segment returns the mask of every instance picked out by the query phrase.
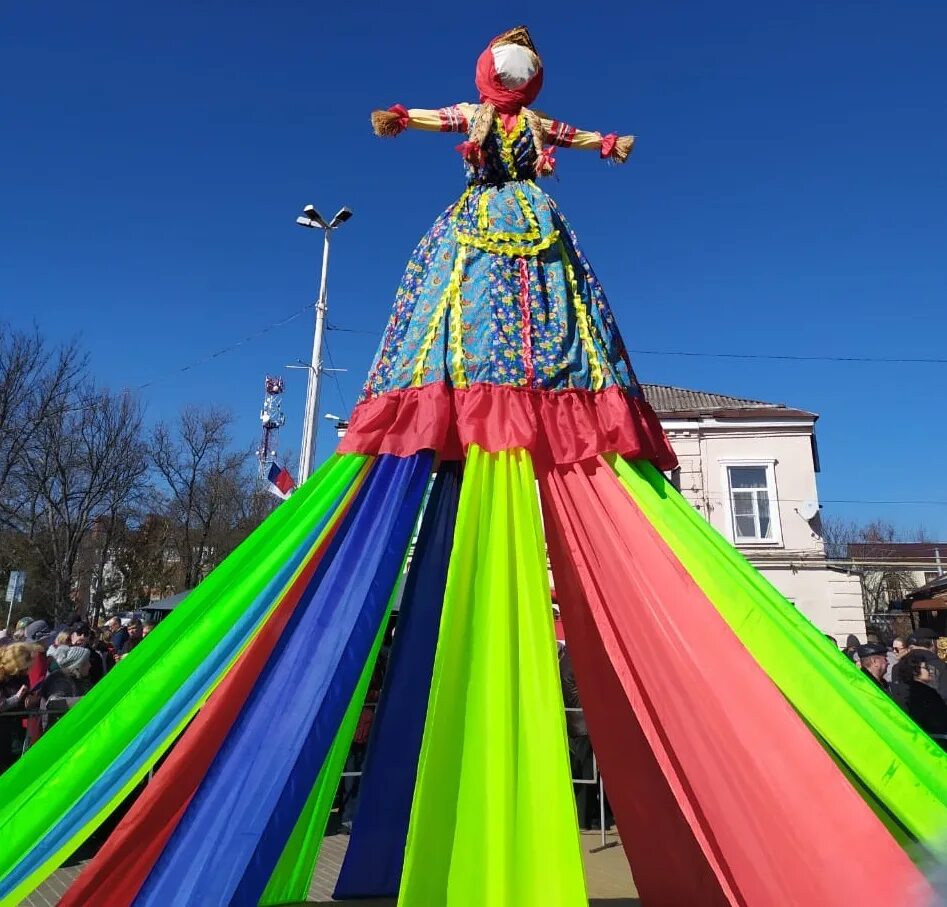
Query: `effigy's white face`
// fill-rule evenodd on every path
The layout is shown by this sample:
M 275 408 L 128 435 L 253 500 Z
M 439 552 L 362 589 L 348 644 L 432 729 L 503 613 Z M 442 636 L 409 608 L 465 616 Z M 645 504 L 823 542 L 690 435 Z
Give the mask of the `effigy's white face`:
M 533 79 L 542 67 L 536 53 L 521 45 L 509 44 L 491 47 L 496 71 L 502 85 L 506 88 L 511 90 L 521 88 Z

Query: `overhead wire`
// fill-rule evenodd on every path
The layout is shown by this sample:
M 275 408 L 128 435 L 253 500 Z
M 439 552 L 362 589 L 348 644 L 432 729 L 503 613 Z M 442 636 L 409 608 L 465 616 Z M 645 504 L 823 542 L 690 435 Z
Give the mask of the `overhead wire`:
M 341 385 L 332 355 L 328 338 L 326 338 L 325 343 L 326 354 L 329 361 L 329 365 L 332 370 L 330 373 L 334 379 L 340 402 L 345 412 L 349 414 L 351 411 Z
M 947 358 L 925 357 L 884 357 L 712 352 L 689 350 L 630 349 L 629 353 L 636 355 L 671 356 L 721 359 L 789 361 L 815 361 L 878 364 L 947 364 Z M 136 385 L 131 389 L 142 390 L 157 385 L 175 375 L 184 373 L 223 356 L 268 333 L 290 323 L 314 309 L 311 303 L 211 353 Z M 918 506 L 924 505 L 947 506 L 947 500 L 899 500 L 821 499 L 823 504 Z M 326 331 L 377 336 L 377 331 L 345 327 L 328 322 Z M 337 372 L 332 373 L 340 402 L 347 412 L 351 410 Z M 66 411 L 73 412 L 98 405 L 99 401 L 91 400 Z M 336 369 L 327 338 L 326 353 L 331 368 Z M 789 503 L 802 503 L 782 498 L 780 500 Z
M 163 375 L 138 385 L 134 389 L 139 390 L 147 388 L 161 382 L 174 375 L 186 372 L 226 354 L 266 334 L 295 320 L 304 314 L 313 310 L 315 304 L 311 303 L 283 318 L 277 320 L 214 352 L 180 367 L 169 371 Z

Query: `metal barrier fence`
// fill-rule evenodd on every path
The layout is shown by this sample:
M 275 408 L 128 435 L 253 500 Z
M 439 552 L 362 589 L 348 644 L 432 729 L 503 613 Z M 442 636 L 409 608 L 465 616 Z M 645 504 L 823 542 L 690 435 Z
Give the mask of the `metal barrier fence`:
M 606 803 L 604 785 L 593 750 L 592 755 L 592 778 L 571 778 L 573 785 L 597 785 L 601 845 L 606 846 Z M 22 709 L 0 712 L 0 719 L 59 718 L 67 711 L 68 709 Z M 17 758 L 27 751 L 30 745 L 29 734 L 24 732 L 24 738 Z M 343 771 L 341 778 L 360 778 L 364 772 L 360 771 Z M 580 714 L 584 711 L 580 708 L 564 708 L 563 712 Z M 148 772 L 146 784 L 152 780 L 155 771 L 154 767 Z M 365 703 L 365 707 L 375 708 L 377 703 Z M 77 701 L 72 699 L 70 705 Z
M 606 822 L 606 799 L 603 781 L 593 750 L 592 755 L 592 778 L 571 778 L 573 785 L 597 785 L 598 789 L 600 833 L 602 847 L 606 846 L 607 827 Z M 61 717 L 67 710 L 31 709 L 0 711 L 0 720 L 15 719 Z M 360 778 L 364 772 L 360 771 L 343 771 L 341 778 Z M 28 733 L 24 733 L 24 740 L 18 757 L 28 750 L 30 743 Z M 947 741 L 947 734 L 931 734 L 932 739 L 939 741 Z M 564 708 L 564 712 L 580 714 L 584 711 L 580 708 Z M 154 767 L 148 772 L 146 784 L 152 780 L 155 771 Z M 377 703 L 365 703 L 366 707 L 374 708 Z

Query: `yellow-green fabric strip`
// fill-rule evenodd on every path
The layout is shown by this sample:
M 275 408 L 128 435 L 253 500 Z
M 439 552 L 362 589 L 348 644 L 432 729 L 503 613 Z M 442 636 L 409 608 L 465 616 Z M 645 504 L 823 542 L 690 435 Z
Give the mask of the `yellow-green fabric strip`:
M 584 907 L 588 904 L 570 773 L 563 706 L 557 664 L 543 532 L 531 459 L 523 449 L 489 454 L 472 445 L 465 466 L 398 903 L 402 907 Z
M 628 463 L 614 455 L 607 458 L 629 494 L 754 658 L 814 731 L 903 827 L 929 851 L 947 856 L 947 754 L 825 637 L 803 614 L 790 604 L 744 557 L 697 513 L 658 470 L 648 463 Z

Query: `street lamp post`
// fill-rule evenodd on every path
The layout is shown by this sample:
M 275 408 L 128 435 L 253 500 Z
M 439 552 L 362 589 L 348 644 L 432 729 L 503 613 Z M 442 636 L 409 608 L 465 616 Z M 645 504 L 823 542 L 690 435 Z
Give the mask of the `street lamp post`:
M 344 206 L 328 223 L 312 205 L 306 205 L 302 215 L 296 219 L 297 224 L 312 229 L 321 229 L 324 235 L 322 267 L 319 294 L 315 309 L 315 326 L 312 356 L 309 371 L 297 484 L 301 485 L 311 474 L 315 452 L 315 445 L 318 424 L 316 414 L 318 407 L 321 374 L 323 370 L 322 361 L 322 352 L 327 306 L 327 274 L 331 233 L 352 217 L 352 211 Z

